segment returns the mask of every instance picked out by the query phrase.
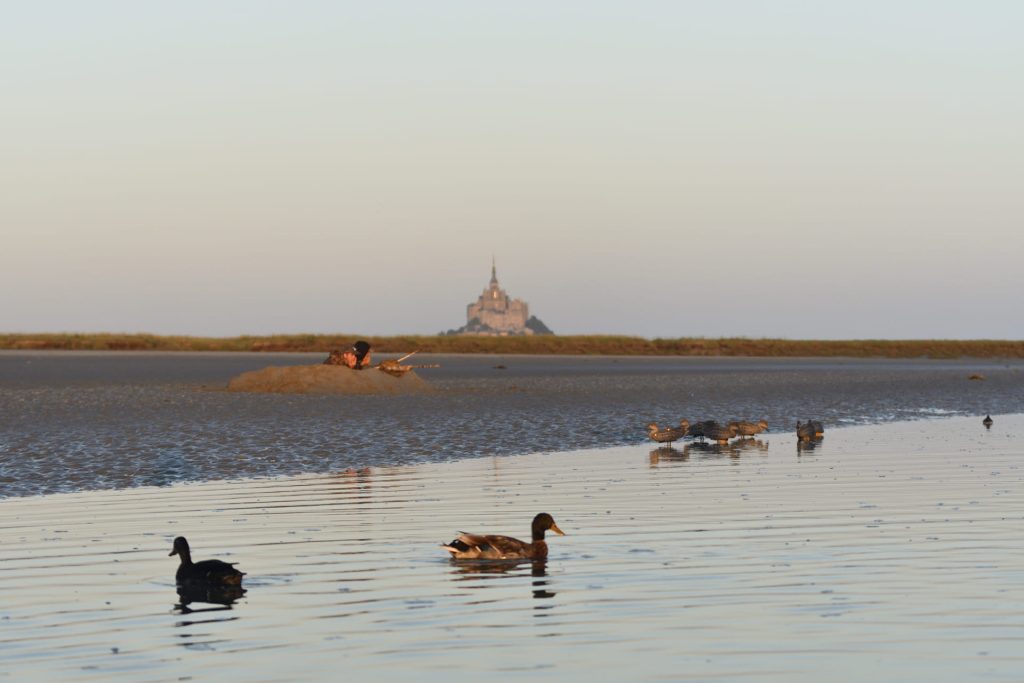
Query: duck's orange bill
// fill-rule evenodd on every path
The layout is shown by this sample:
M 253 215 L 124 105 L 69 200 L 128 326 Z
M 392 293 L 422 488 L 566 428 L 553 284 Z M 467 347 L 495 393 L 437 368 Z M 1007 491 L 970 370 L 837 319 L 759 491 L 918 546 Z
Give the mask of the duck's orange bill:
M 565 535 L 565 534 L 557 525 L 557 524 L 552 523 L 551 530 L 560 535 Z

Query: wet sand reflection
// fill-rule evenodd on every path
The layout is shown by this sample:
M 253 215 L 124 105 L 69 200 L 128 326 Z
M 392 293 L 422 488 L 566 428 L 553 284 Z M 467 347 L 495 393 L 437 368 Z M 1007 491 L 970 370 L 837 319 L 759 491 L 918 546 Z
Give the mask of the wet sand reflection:
M 680 449 L 670 446 L 663 446 L 649 451 L 649 461 L 652 468 L 662 462 L 688 462 L 692 457 L 713 458 L 727 456 L 733 459 L 738 459 L 745 453 L 767 453 L 769 449 L 769 442 L 754 438 L 739 438 L 725 444 L 703 441 L 696 441 L 688 443 Z

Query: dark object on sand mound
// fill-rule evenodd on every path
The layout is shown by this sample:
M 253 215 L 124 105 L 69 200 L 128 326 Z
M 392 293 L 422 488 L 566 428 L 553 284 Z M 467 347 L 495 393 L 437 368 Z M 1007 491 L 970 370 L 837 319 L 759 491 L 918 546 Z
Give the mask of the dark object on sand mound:
M 398 394 L 425 393 L 431 391 L 432 387 L 414 372 L 406 372 L 400 378 L 384 372 L 370 370 L 356 371 L 343 366 L 321 364 L 283 367 L 272 366 L 260 370 L 243 373 L 232 379 L 227 386 L 228 391 L 313 394 Z

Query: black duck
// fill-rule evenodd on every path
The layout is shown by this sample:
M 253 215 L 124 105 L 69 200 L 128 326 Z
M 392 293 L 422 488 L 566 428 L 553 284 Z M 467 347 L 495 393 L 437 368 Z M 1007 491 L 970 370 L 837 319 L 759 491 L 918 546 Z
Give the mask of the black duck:
M 181 560 L 176 576 L 177 583 L 202 583 L 232 585 L 240 585 L 244 573 L 234 568 L 233 564 L 214 559 L 201 561 L 196 563 L 192 562 L 189 544 L 184 537 L 177 537 L 174 541 L 172 550 L 168 556 L 179 555 Z

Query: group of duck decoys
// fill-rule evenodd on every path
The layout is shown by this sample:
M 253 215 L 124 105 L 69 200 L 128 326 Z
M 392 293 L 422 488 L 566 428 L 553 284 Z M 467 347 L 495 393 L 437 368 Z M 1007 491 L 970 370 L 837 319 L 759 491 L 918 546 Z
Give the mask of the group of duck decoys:
M 710 420 L 697 422 L 691 425 L 688 420 L 682 419 L 677 427 L 669 426 L 662 428 L 655 423 L 647 424 L 648 436 L 653 441 L 670 444 L 675 441 L 688 437 L 713 440 L 725 445 L 732 437 L 752 437 L 768 430 L 768 422 L 762 419 L 757 422 L 741 421 L 733 421 L 723 424 Z
M 682 419 L 677 427 L 659 427 L 657 423 L 647 424 L 648 438 L 658 443 L 669 444 L 686 437 L 712 440 L 724 445 L 735 437 L 753 437 L 770 429 L 768 423 L 764 418 L 757 422 L 743 421 L 733 421 L 723 424 L 713 420 L 698 422 L 691 425 L 688 420 Z M 824 433 L 823 423 L 816 420 L 809 420 L 805 422 L 797 421 L 796 430 L 797 436 L 800 441 L 820 440 Z

